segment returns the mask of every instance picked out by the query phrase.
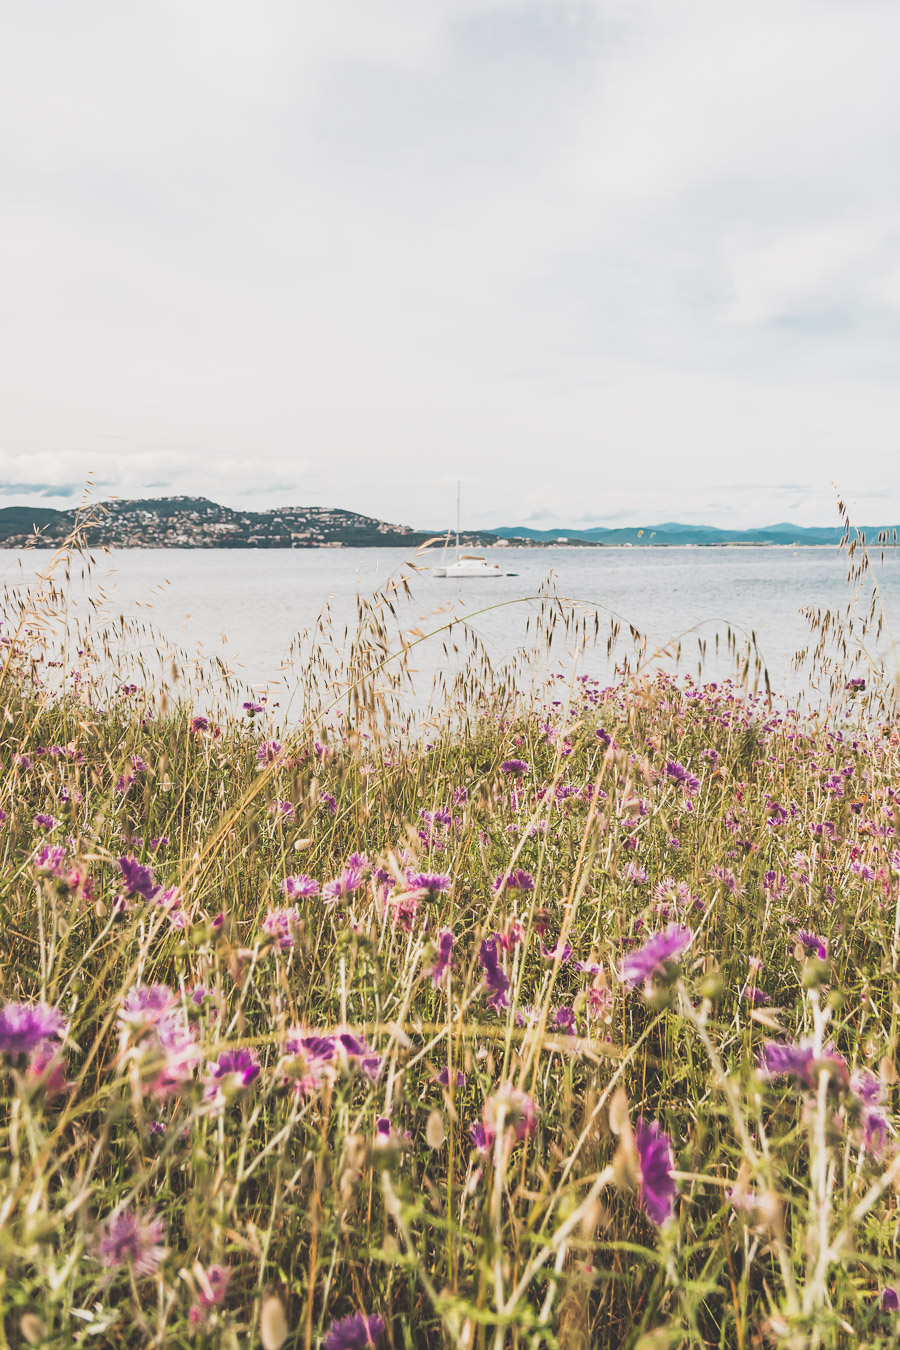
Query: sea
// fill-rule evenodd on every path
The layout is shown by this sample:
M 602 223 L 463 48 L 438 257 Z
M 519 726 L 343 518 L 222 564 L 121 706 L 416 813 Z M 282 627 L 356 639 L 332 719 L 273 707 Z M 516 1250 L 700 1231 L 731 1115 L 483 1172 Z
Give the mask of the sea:
M 774 695 L 815 702 L 824 695 L 808 665 L 795 659 L 811 643 L 807 611 L 865 609 L 875 581 L 884 615 L 900 634 L 900 557 L 873 558 L 871 575 L 859 586 L 848 585 L 848 559 L 836 548 L 580 548 L 491 549 L 489 557 L 516 574 L 494 579 L 441 579 L 432 574 L 440 552 L 421 555 L 399 549 L 207 550 L 95 550 L 89 568 L 79 556 L 58 564 L 52 575 L 55 597 L 41 621 L 72 659 L 88 628 L 103 631 L 107 651 L 118 649 L 117 679 L 156 677 L 200 680 L 206 698 L 233 697 L 235 687 L 279 702 L 297 683 L 299 665 L 309 660 L 311 632 L 329 628 L 335 650 L 356 627 L 360 610 L 387 588 L 393 610 L 382 608 L 385 647 L 392 652 L 411 642 L 413 697 L 426 706 L 436 673 L 464 660 L 462 649 L 475 644 L 494 667 L 530 659 L 541 674 L 578 672 L 610 683 L 626 656 L 634 667 L 639 652 L 631 628 L 641 635 L 642 669 L 666 668 L 713 680 L 728 676 L 744 644 L 753 643 Z M 0 591 L 7 633 L 18 601 L 43 589 L 52 554 L 41 550 L 0 552 Z M 896 662 L 887 628 L 868 650 L 893 679 Z M 551 610 L 556 614 L 554 640 L 548 657 L 544 640 Z M 610 624 L 618 624 L 618 644 L 608 652 Z M 586 644 L 575 635 L 578 626 L 593 639 Z M 447 637 L 461 652 L 447 656 Z

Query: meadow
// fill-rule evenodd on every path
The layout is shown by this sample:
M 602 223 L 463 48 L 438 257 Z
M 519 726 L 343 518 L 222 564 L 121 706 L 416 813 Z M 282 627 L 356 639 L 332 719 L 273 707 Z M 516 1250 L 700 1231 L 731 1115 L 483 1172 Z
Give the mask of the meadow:
M 862 616 L 814 614 L 807 661 L 829 698 L 800 712 L 778 704 L 732 634 L 733 680 L 648 666 L 639 647 L 610 687 L 577 672 L 493 671 L 475 644 L 423 719 L 401 701 L 416 643 L 432 640 L 457 657 L 466 635 L 452 629 L 390 645 L 391 590 L 360 610 L 358 633 L 329 647 L 323 628 L 305 647 L 305 683 L 290 709 L 240 696 L 217 715 L 200 682 L 165 687 L 117 650 L 115 626 L 73 636 L 65 621 L 65 572 L 83 562 L 73 539 L 32 591 L 7 598 L 0 683 L 0 980 L 0 1344 L 11 1346 L 382 1347 L 802 1347 L 895 1344 L 900 1326 L 900 1160 L 896 1120 L 900 935 L 900 738 L 893 689 L 867 654 L 883 629 L 875 565 L 848 535 L 850 581 L 866 592 Z M 534 634 L 540 645 L 622 639 L 549 595 Z

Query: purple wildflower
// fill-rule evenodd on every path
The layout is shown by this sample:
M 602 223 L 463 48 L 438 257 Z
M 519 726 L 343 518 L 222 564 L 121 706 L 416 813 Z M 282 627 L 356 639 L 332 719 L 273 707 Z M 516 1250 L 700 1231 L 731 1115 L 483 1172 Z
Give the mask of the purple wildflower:
M 455 940 L 453 932 L 446 928 L 439 933 L 437 944 L 437 958 L 430 970 L 431 979 L 434 986 L 438 985 L 448 969 L 452 967 L 451 955 Z
M 209 720 L 204 716 L 193 716 L 190 725 L 190 729 L 193 734 L 200 734 L 209 730 Z
M 281 893 L 288 899 L 312 898 L 319 894 L 320 887 L 318 882 L 306 874 L 285 877 L 280 885 Z
M 433 899 L 439 894 L 449 890 L 451 882 L 450 876 L 446 874 L 427 873 L 407 874 L 407 885 L 409 890 L 423 893 L 426 898 Z
M 634 1138 L 639 1160 L 640 1180 L 640 1198 L 645 1211 L 655 1224 L 662 1225 L 672 1216 L 677 1188 L 673 1175 L 674 1163 L 671 1141 L 656 1122 L 646 1122 L 640 1117 L 636 1123 Z
M 58 825 L 58 821 L 50 814 L 40 813 L 35 816 L 34 821 L 35 826 L 47 831 L 52 831 Z
M 151 1211 L 137 1212 L 125 1206 L 114 1211 L 103 1223 L 98 1233 L 97 1254 L 103 1265 L 114 1267 L 130 1264 L 138 1274 L 149 1275 L 155 1271 L 165 1255 L 163 1244 L 165 1233 L 164 1223 Z
M 255 703 L 251 701 L 246 701 L 241 704 L 243 709 L 251 720 L 255 715 L 264 711 L 264 705 L 260 703 Z
M 529 765 L 524 761 L 520 759 L 510 759 L 502 762 L 501 768 L 504 773 L 517 777 L 522 777 L 529 772 Z
M 699 789 L 700 780 L 686 768 L 673 761 L 669 761 L 666 766 L 666 775 L 679 784 L 688 795 L 693 795 Z
M 620 973 L 622 979 L 629 988 L 648 982 L 657 974 L 665 972 L 668 965 L 682 955 L 689 947 L 693 938 L 692 929 L 671 923 L 665 931 L 652 936 L 638 949 L 628 954 L 621 962 Z
M 164 983 L 151 986 L 139 985 L 129 989 L 124 997 L 120 1019 L 128 1024 L 137 1025 L 152 1025 L 159 1021 L 161 1017 L 170 1011 L 174 1003 L 174 995 Z
M 276 943 L 280 950 L 285 951 L 292 949 L 294 944 L 293 931 L 300 921 L 300 916 L 297 908 L 285 908 L 272 911 L 266 916 L 261 925 L 263 932 L 274 938 Z
M 33 864 L 39 872 L 50 874 L 59 875 L 66 856 L 65 848 L 59 844 L 54 846 L 44 846 L 35 853 L 33 859 Z
M 269 764 L 276 760 L 282 749 L 282 744 L 275 740 L 263 742 L 258 748 L 256 754 L 257 761 L 264 764 Z
M 148 900 L 154 899 L 160 890 L 154 879 L 151 869 L 139 863 L 136 859 L 123 856 L 118 859 L 118 864 L 123 877 L 124 893 L 126 897 L 138 897 Z
M 508 991 L 509 987 L 509 980 L 500 965 L 497 952 L 497 942 L 493 939 L 486 939 L 481 942 L 479 953 L 479 960 L 483 970 L 485 984 L 489 992 L 488 1004 L 497 1010 L 509 1005 Z
M 333 795 L 326 792 L 320 792 L 318 800 L 320 806 L 324 806 L 331 816 L 335 816 L 337 811 L 337 800 Z
M 60 1011 L 44 1003 L 28 1003 L 8 1002 L 0 1011 L 0 1054 L 13 1061 L 24 1055 L 29 1055 L 47 1042 L 62 1038 L 66 1031 L 66 1023 Z
M 215 1064 L 211 1066 L 212 1079 L 218 1081 L 229 1079 L 238 1087 L 249 1087 L 260 1074 L 260 1066 L 254 1053 L 246 1048 L 222 1052 Z
M 880 1297 L 880 1307 L 882 1312 L 895 1312 L 900 1311 L 900 1296 L 895 1288 L 891 1286 L 887 1286 L 882 1291 Z
M 333 904 L 345 896 L 351 895 L 363 885 L 363 871 L 357 866 L 347 866 L 339 877 L 325 884 L 322 890 L 323 899 L 329 904 Z
M 821 960 L 827 960 L 828 953 L 826 940 L 811 932 L 801 931 L 796 934 L 796 942 L 808 951 L 813 953 Z
M 437 1082 L 444 1087 L 449 1087 L 450 1083 L 450 1071 L 446 1064 L 441 1070 L 437 1077 Z M 461 1070 L 455 1071 L 455 1082 L 456 1086 L 461 1088 L 465 1087 L 467 1081 L 466 1074 Z
M 333 1323 L 324 1341 L 324 1350 L 366 1350 L 366 1347 L 374 1346 L 380 1338 L 384 1330 L 384 1321 L 375 1314 L 368 1316 L 360 1312 Z
M 483 1112 L 483 1121 L 485 1133 L 489 1140 L 494 1140 L 502 1123 L 503 1130 L 510 1129 L 517 1141 L 521 1141 L 528 1135 L 534 1134 L 537 1123 L 537 1109 L 532 1099 L 522 1090 L 508 1083 L 503 1085 L 485 1101 Z
M 817 1087 L 820 1070 L 826 1069 L 845 1084 L 848 1080 L 846 1061 L 835 1051 L 826 1046 L 818 1057 L 814 1046 L 807 1042 L 792 1045 L 765 1041 L 758 1057 L 758 1069 L 766 1078 L 791 1077 L 810 1089 Z
M 508 872 L 498 875 L 492 883 L 492 888 L 496 893 L 506 889 L 512 890 L 516 889 L 531 892 L 534 888 L 534 880 L 530 873 L 520 868 L 514 868 Z

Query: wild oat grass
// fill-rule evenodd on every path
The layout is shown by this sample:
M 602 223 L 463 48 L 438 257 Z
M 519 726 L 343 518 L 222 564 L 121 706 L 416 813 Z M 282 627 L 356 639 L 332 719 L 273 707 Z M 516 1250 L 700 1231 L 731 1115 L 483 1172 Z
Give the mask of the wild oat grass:
M 416 633 L 392 659 L 389 591 L 360 611 L 359 633 L 328 645 L 324 628 L 307 641 L 306 682 L 289 713 L 250 697 L 216 718 L 203 688 L 175 702 L 140 678 L 121 679 L 112 630 L 70 638 L 62 572 L 80 564 L 70 547 L 31 591 L 9 599 L 2 684 L 2 992 L 0 996 L 0 1302 L 6 1344 L 54 1346 L 334 1346 L 609 1347 L 893 1345 L 900 1325 L 896 1119 L 900 929 L 900 733 L 879 670 L 858 673 L 866 628 L 840 626 L 841 652 L 817 615 L 818 663 L 835 690 L 831 704 L 801 715 L 733 683 L 636 669 L 608 688 L 573 673 L 534 693 L 518 672 L 493 673 L 477 648 L 443 687 L 424 728 L 398 701 Z M 594 617 L 548 597 L 536 621 L 542 642 L 559 626 L 573 647 L 598 633 Z M 467 633 L 457 624 L 431 640 L 458 646 Z

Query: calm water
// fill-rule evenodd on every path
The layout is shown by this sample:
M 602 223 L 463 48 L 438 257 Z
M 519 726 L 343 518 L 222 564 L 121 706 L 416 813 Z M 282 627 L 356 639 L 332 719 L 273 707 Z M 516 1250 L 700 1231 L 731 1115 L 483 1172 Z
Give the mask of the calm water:
M 424 571 L 411 576 L 412 599 L 399 605 L 401 629 L 431 631 L 453 615 L 459 618 L 493 606 L 469 620 L 496 663 L 529 643 L 525 625 L 531 615 L 532 629 L 540 603 L 532 598 L 551 575 L 556 592 L 590 609 L 600 607 L 602 644 L 579 659 L 579 669 L 606 677 L 612 673 L 604 647 L 610 610 L 645 633 L 655 647 L 698 626 L 709 639 L 728 624 L 747 632 L 754 629 L 774 687 L 795 695 L 798 681 L 790 672 L 790 656 L 807 641 L 808 628 L 799 610 L 806 605 L 836 608 L 847 603 L 846 560 L 833 549 L 556 549 L 494 551 L 492 556 L 519 574 L 498 580 L 447 581 Z M 355 626 L 357 595 L 367 596 L 393 576 L 401 575 L 410 555 L 400 550 L 321 550 L 286 551 L 123 550 L 99 555 L 89 584 L 72 583 L 73 614 L 86 615 L 89 595 L 110 620 L 122 614 L 141 621 L 145 629 L 136 646 L 152 664 L 159 644 L 150 627 L 170 646 L 194 656 L 222 655 L 246 684 L 259 688 L 275 682 L 291 683 L 283 664 L 297 633 L 314 625 L 327 601 L 338 624 Z M 19 588 L 49 561 L 46 553 L 0 552 L 0 583 Z M 900 625 L 900 559 L 893 557 L 878 571 L 888 613 Z M 431 640 L 416 649 L 420 688 L 429 687 L 435 664 L 442 660 L 439 641 Z M 685 639 L 682 666 L 696 667 L 696 637 Z M 725 673 L 711 658 L 706 671 L 711 677 Z

